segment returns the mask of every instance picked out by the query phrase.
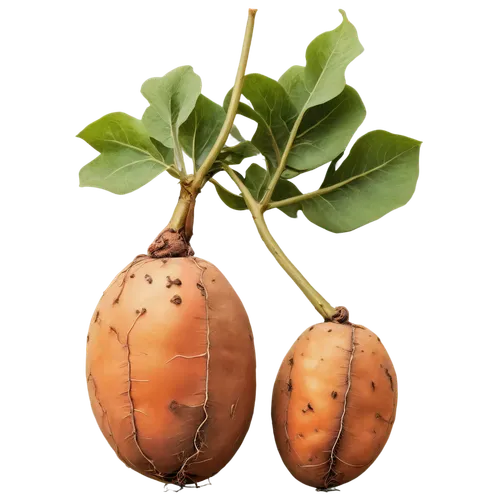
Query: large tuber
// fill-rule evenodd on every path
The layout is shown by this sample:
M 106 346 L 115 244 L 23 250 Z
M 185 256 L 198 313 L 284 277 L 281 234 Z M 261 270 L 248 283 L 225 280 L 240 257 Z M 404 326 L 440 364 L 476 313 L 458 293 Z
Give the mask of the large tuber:
M 252 418 L 255 396 L 255 356 L 252 332 L 244 307 L 234 290 L 219 270 L 210 263 L 194 257 L 159 259 L 141 255 L 118 275 L 103 295 L 92 318 L 87 343 L 87 381 L 93 411 L 102 432 L 120 459 L 127 465 L 140 473 L 163 482 L 182 486 L 200 482 L 214 475 L 226 465 L 242 443 Z

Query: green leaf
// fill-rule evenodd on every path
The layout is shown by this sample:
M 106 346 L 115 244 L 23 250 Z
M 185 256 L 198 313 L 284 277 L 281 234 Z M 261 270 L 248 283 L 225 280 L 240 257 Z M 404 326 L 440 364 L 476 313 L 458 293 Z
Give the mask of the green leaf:
M 242 135 L 236 126 L 236 125 L 233 124 L 232 128 L 230 133 L 233 138 L 240 142 L 246 141 Z
M 103 191 L 118 196 L 126 196 L 147 186 L 165 172 L 166 165 L 147 154 L 141 152 L 123 148 L 112 153 L 99 153 L 77 170 L 77 184 L 80 189 L 89 189 Z
M 348 20 L 345 13 L 341 11 L 343 18 L 341 25 L 332 31 L 324 33 L 311 42 L 306 52 L 306 67 L 294 66 L 283 75 L 278 82 L 259 74 L 246 75 L 242 93 L 252 104 L 253 109 L 246 104 L 240 103 L 238 110 L 240 114 L 256 121 L 259 127 L 251 141 L 275 168 L 278 165 L 296 119 L 302 120 L 293 146 L 287 159 L 288 170 L 283 174 L 283 178 L 291 178 L 298 174 L 318 167 L 330 161 L 343 151 L 354 133 L 364 119 L 365 109 L 358 94 L 351 87 L 345 88 L 345 71 L 349 63 L 363 51 L 355 28 Z M 231 92 L 226 96 L 225 105 L 229 102 Z
M 280 179 L 277 184 L 275 189 L 273 193 L 271 201 L 279 201 L 297 196 L 302 194 L 298 188 L 291 182 L 283 179 Z M 284 207 L 278 208 L 287 215 L 292 218 L 297 218 L 297 212 L 302 208 L 300 203 L 295 203 Z
M 308 95 L 303 107 L 307 109 L 329 101 L 339 95 L 345 87 L 345 71 L 349 63 L 363 52 L 363 48 L 359 41 L 355 27 L 349 22 L 344 11 L 340 10 L 344 21 L 334 30 L 321 34 L 311 42 L 306 51 L 306 66 L 304 72 L 304 85 Z
M 352 87 L 346 86 L 339 96 L 325 103 L 310 109 L 305 113 L 292 148 L 288 157 L 287 166 L 299 172 L 309 171 L 329 162 L 343 152 L 347 147 L 354 134 L 363 121 L 366 115 L 366 110 L 358 94 Z
M 255 156 L 259 154 L 259 150 L 249 141 L 243 141 L 234 146 L 230 147 L 227 146 L 222 149 L 218 157 L 218 161 L 220 161 L 228 165 L 233 165 L 240 164 L 244 159 L 249 158 Z
M 246 186 L 249 190 L 255 200 L 259 201 L 263 195 L 269 180 L 269 174 L 267 170 L 254 163 L 247 169 L 244 182 Z
M 305 86 L 304 77 L 304 72 L 305 68 L 302 66 L 293 66 L 283 74 L 278 81 L 283 87 L 289 96 L 296 109 L 302 110 L 309 96 L 309 93 Z
M 325 175 L 325 177 L 322 184 L 321 183 L 320 189 L 326 187 L 328 187 L 334 184 L 334 178 L 337 164 L 342 157 L 344 153 L 342 152 L 331 162 L 329 166 Z
M 245 77 L 242 93 L 251 103 L 253 107 L 252 114 L 245 107 L 244 109 L 247 117 L 254 119 L 259 124 L 253 137 L 252 142 L 264 156 L 268 158 L 275 167 L 278 163 L 282 153 L 285 147 L 297 115 L 296 109 L 282 86 L 274 80 L 259 74 L 250 74 Z
M 228 190 L 223 186 L 218 183 L 214 183 L 215 188 L 219 196 L 224 203 L 229 207 L 235 210 L 243 210 L 247 209 L 246 204 L 242 196 L 235 194 Z
M 165 164 L 169 165 L 173 165 L 174 163 L 174 154 L 173 149 L 169 148 L 165 146 L 160 142 L 153 138 L 149 138 L 157 150 L 160 154 Z
M 161 161 L 162 157 L 151 141 L 149 135 L 140 118 L 124 111 L 120 110 L 112 110 L 102 115 L 98 118 L 91 121 L 73 136 L 79 141 L 98 153 L 112 152 L 124 148 L 139 151 L 149 155 Z
M 150 139 L 149 135 L 141 121 L 124 113 L 111 113 L 94 122 L 77 135 L 84 140 L 102 154 L 85 166 L 80 171 L 80 186 L 101 188 L 117 194 L 124 194 L 134 191 L 153 179 L 167 168 L 163 158 Z
M 150 135 L 169 148 L 174 148 L 179 128 L 188 118 L 195 106 L 201 91 L 201 81 L 190 66 L 182 66 L 171 71 L 162 77 L 149 79 L 142 85 L 141 92 L 150 104 L 144 114 L 142 119 Z
M 287 167 L 283 172 L 281 178 L 286 179 L 291 179 L 305 172 L 301 171 L 300 171 Z
M 352 230 L 376 220 L 408 202 L 414 192 L 418 176 L 418 163 L 420 142 L 406 137 L 379 130 L 368 133 L 359 139 L 354 145 L 349 155 L 342 164 L 328 180 L 329 186 L 340 185 L 336 189 L 322 195 L 302 201 L 303 212 L 310 221 L 330 231 L 338 233 Z
M 197 168 L 202 164 L 215 143 L 224 122 L 226 114 L 222 107 L 204 96 L 201 93 L 198 98 L 194 109 L 187 119 L 182 125 L 179 130 L 179 137 L 181 145 L 186 152 L 192 159 Z

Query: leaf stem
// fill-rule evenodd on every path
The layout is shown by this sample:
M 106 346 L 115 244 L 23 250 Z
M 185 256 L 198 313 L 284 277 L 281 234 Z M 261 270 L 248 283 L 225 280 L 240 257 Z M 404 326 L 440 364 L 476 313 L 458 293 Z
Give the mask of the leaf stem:
M 307 193 L 299 195 L 278 201 L 272 202 L 267 205 L 266 210 L 276 208 L 280 208 L 307 200 L 313 198 L 327 194 L 355 180 L 364 176 L 364 173 L 349 178 L 339 183 Z
M 252 214 L 255 225 L 263 241 L 268 249 L 280 265 L 304 294 L 318 312 L 326 321 L 331 321 L 334 316 L 338 313 L 337 309 L 330 305 L 324 297 L 316 291 L 285 254 L 271 234 L 268 228 L 263 215 L 263 206 L 254 199 L 246 186 L 230 167 L 224 165 L 224 169 L 239 188 L 247 206 Z
M 204 161 L 196 173 L 192 185 L 193 192 L 195 197 L 203 184 L 205 178 L 220 152 L 224 146 L 231 131 L 237 112 L 243 86 L 246 68 L 250 49 L 257 10 L 251 8 L 248 13 L 248 17 L 241 55 L 231 99 L 227 112 L 226 117 L 218 137 L 214 145 Z
M 281 176 L 286 167 L 287 158 L 293 146 L 297 133 L 306 110 L 305 106 L 298 116 L 290 133 L 290 135 L 286 145 L 282 156 L 278 166 L 271 179 L 266 189 L 265 195 L 262 200 L 262 204 L 265 211 L 270 202 L 272 195 Z
M 174 160 L 181 179 L 185 178 L 187 174 L 184 161 L 182 148 L 179 141 L 179 138 L 175 129 L 173 126 L 172 131 L 172 136 L 174 148 Z

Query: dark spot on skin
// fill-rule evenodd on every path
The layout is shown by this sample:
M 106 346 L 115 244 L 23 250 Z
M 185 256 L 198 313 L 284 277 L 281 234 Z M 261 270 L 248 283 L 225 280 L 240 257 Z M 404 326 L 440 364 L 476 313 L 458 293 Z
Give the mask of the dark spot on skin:
M 364 350 L 361 350 L 361 353 L 364 353 Z
M 174 295 L 170 301 L 172 303 L 176 305 L 180 305 L 182 302 L 182 298 L 178 295 Z
M 292 379 L 289 379 L 287 384 L 287 388 L 288 392 L 291 392 L 293 388 Z
M 99 318 L 100 312 L 98 309 L 95 316 L 94 323 L 96 323 L 97 322 Z
M 382 416 L 378 413 L 376 413 L 375 416 L 376 419 L 380 419 L 381 417 Z
M 288 362 L 289 365 L 292 366 L 294 365 L 294 359 L 293 357 L 289 359 Z
M 178 402 L 174 400 L 173 399 L 169 405 L 169 409 L 173 412 L 175 412 L 180 406 Z
M 298 433 L 297 436 L 299 438 L 304 438 L 304 435 L 302 433 Z
M 336 399 L 338 394 L 337 391 L 332 391 L 331 396 L 333 399 Z
M 380 368 L 384 368 L 382 364 L 380 364 Z
M 310 458 L 309 457 L 308 462 L 312 462 L 313 458 Z
M 131 274 L 130 277 L 131 279 L 135 278 L 135 274 Z
M 375 351 L 372 351 L 372 355 L 375 355 Z
M 310 327 L 309 331 L 312 331 L 314 327 L 313 325 L 312 327 Z
M 324 361 L 324 358 L 320 358 L 320 361 Z
M 147 312 L 146 308 L 142 308 L 141 313 L 141 314 L 145 314 Z
M 378 343 L 379 342 L 381 342 L 380 338 L 377 336 Z
M 393 378 L 391 374 L 390 374 L 388 369 L 386 367 L 385 372 L 386 376 L 388 377 L 390 382 L 391 390 L 392 391 L 394 392 Z
M 162 263 L 165 264 L 168 262 L 168 259 L 162 259 Z
M 140 312 L 138 309 L 134 312 L 137 314 L 141 313 Z
M 371 382 L 372 390 L 375 391 L 375 384 L 372 380 Z
M 119 297 L 116 297 L 113 302 L 113 305 L 115 305 L 119 303 Z
M 319 431 L 316 427 L 314 430 L 315 433 L 318 433 Z
M 250 340 L 253 342 L 254 340 L 253 334 L 251 332 L 249 335 Z
M 90 338 L 90 334 L 88 334 L 87 337 L 87 344 L 89 342 Z
M 332 329 L 329 329 L 328 332 L 332 332 Z
M 197 283 L 197 287 L 200 291 L 202 296 L 205 297 L 206 295 L 205 287 L 204 287 L 202 283 Z
M 214 277 L 211 281 L 213 283 L 217 282 L 216 281 Z
M 307 407 L 303 409 L 302 410 L 303 413 L 307 413 L 309 411 L 314 412 L 314 410 L 310 402 L 307 405 Z
M 147 274 L 144 277 L 146 281 L 150 284 L 154 281 L 153 280 L 151 276 Z
M 181 280 L 177 278 L 173 280 L 169 277 L 171 276 L 167 276 L 167 283 L 166 287 L 169 288 L 174 285 L 179 286 L 183 285 L 182 284 Z
M 304 356 L 304 353 L 302 351 L 301 356 Z
M 369 335 L 370 339 L 372 336 L 370 333 Z

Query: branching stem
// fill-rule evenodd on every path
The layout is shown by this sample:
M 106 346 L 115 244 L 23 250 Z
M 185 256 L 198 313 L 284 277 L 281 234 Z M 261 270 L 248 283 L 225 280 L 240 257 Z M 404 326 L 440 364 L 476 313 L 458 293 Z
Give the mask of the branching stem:
M 330 320 L 338 315 L 337 307 L 333 304 L 312 284 L 304 273 L 299 269 L 295 263 L 286 253 L 276 239 L 270 229 L 265 216 L 262 212 L 262 205 L 254 200 L 250 192 L 237 175 L 232 175 L 232 168 L 224 165 L 224 170 L 231 181 L 238 189 L 246 202 L 257 235 L 261 240 L 265 248 L 271 255 L 276 263 L 286 275 L 314 310 L 318 313 L 320 317 L 326 320 Z
M 194 175 L 187 175 L 182 157 L 182 149 L 174 147 L 174 153 L 178 149 L 180 153 L 175 154 L 177 167 L 181 178 L 181 192 L 180 197 L 169 224 L 166 229 L 172 229 L 178 231 L 185 229 L 187 218 L 192 215 L 194 204 L 196 197 L 207 180 L 210 169 L 224 146 L 231 131 L 237 112 L 243 86 L 246 68 L 250 49 L 257 10 L 251 8 L 248 13 L 248 17 L 241 55 L 232 96 L 224 122 L 218 137 L 214 145 L 204 161 L 198 170 Z

